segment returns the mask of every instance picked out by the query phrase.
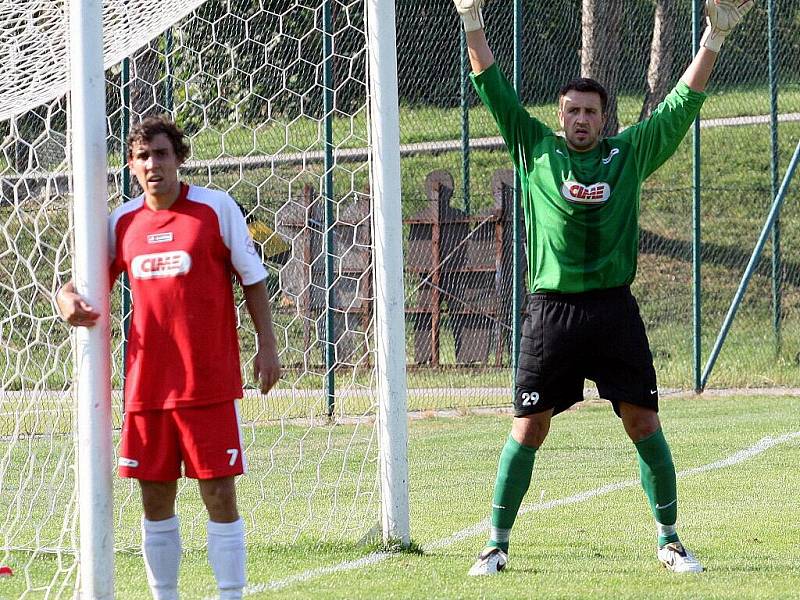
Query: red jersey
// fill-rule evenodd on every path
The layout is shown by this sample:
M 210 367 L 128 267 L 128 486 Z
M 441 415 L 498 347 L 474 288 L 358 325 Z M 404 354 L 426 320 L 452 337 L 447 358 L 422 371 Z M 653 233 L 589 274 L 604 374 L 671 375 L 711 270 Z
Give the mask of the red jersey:
M 109 216 L 110 275 L 112 283 L 121 272 L 127 271 L 132 292 L 133 308 L 127 345 L 125 396 L 126 410 L 132 412 L 228 401 L 243 396 L 232 279 L 234 274 L 243 285 L 252 285 L 266 278 L 266 273 L 239 208 L 228 193 L 182 184 L 179 197 L 169 209 L 155 211 L 149 208 L 141 196 L 126 202 Z

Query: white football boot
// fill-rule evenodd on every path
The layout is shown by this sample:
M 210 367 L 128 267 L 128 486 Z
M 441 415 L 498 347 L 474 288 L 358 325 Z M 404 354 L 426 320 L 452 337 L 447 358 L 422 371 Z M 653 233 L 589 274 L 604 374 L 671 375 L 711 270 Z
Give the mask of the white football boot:
M 477 576 L 494 575 L 502 571 L 506 566 L 508 559 L 507 554 L 499 548 L 493 547 L 486 547 L 479 555 L 476 561 L 470 569 L 468 573 L 469 576 Z
M 679 542 L 671 542 L 658 549 L 658 557 L 662 564 L 669 570 L 676 573 L 698 573 L 704 571 L 703 567 L 697 559 Z

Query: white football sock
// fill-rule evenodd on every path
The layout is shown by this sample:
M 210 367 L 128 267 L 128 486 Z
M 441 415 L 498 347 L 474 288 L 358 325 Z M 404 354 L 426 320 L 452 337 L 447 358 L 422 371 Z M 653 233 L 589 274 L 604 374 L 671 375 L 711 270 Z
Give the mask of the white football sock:
M 221 523 L 209 521 L 207 525 L 208 543 L 208 558 L 216 578 L 220 594 L 220 600 L 230 600 L 242 598 L 242 592 L 246 583 L 245 570 L 245 563 L 246 555 L 244 541 L 244 526 L 242 518 L 232 523 Z
M 181 543 L 178 517 L 174 516 L 160 521 L 152 521 L 142 518 L 142 548 L 148 581 L 154 600 L 178 600 L 178 573 L 181 557 Z

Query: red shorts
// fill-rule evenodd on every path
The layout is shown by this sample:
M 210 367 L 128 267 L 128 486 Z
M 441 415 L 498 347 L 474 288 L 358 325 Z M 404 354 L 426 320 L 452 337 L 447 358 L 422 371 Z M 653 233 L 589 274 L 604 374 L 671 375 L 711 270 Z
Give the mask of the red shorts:
M 181 465 L 183 461 L 186 478 L 209 479 L 238 475 L 246 472 L 246 467 L 239 424 L 238 401 L 230 401 L 196 407 L 146 411 L 124 414 L 121 443 L 118 463 L 120 476 L 150 481 L 171 481 L 181 478 Z

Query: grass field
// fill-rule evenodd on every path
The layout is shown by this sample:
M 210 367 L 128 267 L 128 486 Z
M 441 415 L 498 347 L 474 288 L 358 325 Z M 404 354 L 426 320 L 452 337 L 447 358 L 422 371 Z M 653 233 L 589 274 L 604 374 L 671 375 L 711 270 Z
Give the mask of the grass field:
M 192 137 L 193 152 L 196 159 L 212 159 L 222 155 L 238 156 L 319 150 L 323 142 L 322 129 L 318 121 L 307 118 L 300 118 L 284 123 L 279 115 L 274 121 L 254 129 L 228 124 L 202 131 Z M 405 144 L 461 139 L 461 110 L 403 105 L 400 111 L 400 142 Z M 720 91 L 710 90 L 711 95 L 703 110 L 702 119 L 770 114 L 768 87 L 755 87 L 747 89 L 736 89 Z M 333 143 L 338 148 L 358 148 L 366 146 L 367 135 L 366 112 L 361 110 L 349 118 L 333 119 Z M 498 136 L 497 129 L 487 110 L 480 104 L 470 110 L 470 135 L 474 138 Z M 624 95 L 619 97 L 618 115 L 621 125 L 631 125 L 639 119 L 642 97 L 638 95 Z M 781 87 L 779 111 L 787 113 L 800 111 L 800 84 L 785 81 Z M 554 84 L 553 102 L 526 107 L 531 114 L 553 128 L 558 128 L 555 98 L 557 88 Z
M 468 414 L 458 417 L 434 417 L 410 421 L 410 493 L 413 542 L 421 548 L 421 553 L 383 553 L 374 545 L 357 544 L 355 539 L 319 544 L 310 533 L 293 543 L 266 533 L 275 518 L 268 506 L 249 533 L 248 598 L 693 598 L 800 598 L 800 518 L 796 490 L 800 488 L 800 398 L 792 396 L 667 397 L 662 402 L 662 417 L 679 474 L 680 511 L 679 524 L 684 541 L 703 561 L 708 571 L 700 575 L 678 576 L 667 573 L 655 559 L 653 524 L 639 483 L 634 451 L 607 403 L 592 401 L 554 420 L 550 436 L 537 457 L 533 482 L 512 538 L 511 561 L 506 574 L 487 580 L 468 579 L 464 574 L 484 541 L 489 500 L 498 454 L 509 428 L 508 414 Z M 28 554 L 15 551 L 6 561 L 18 574 L 0 581 L 0 599 L 17 599 L 26 588 L 25 575 L 39 585 L 52 579 L 59 568 L 56 559 L 38 558 L 25 568 Z M 203 549 L 186 552 L 181 570 L 181 598 L 208 598 L 215 590 Z M 116 554 L 117 598 L 147 600 L 141 558 L 131 551 Z M 266 452 L 278 431 L 265 426 L 258 431 L 255 453 Z M 179 511 L 184 522 L 197 517 L 198 505 L 184 502 Z M 130 519 L 120 527 L 135 528 L 138 499 L 129 497 Z M 242 494 L 241 506 L 252 506 L 256 500 L 249 491 Z M 353 426 L 343 425 L 335 435 L 351 436 Z M 24 598 L 46 598 L 42 592 L 33 592 Z M 71 580 L 65 569 L 55 580 Z M 132 533 L 117 531 L 118 539 Z

